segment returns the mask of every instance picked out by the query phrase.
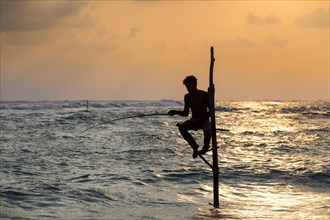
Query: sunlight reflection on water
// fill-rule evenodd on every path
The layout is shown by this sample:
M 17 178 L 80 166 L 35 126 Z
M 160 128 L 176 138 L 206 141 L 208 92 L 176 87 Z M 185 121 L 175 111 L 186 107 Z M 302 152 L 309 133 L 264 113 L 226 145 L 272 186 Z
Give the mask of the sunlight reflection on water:
M 330 156 L 329 147 L 323 141 L 325 136 L 317 134 L 309 134 L 305 132 L 312 129 L 320 129 L 319 119 L 303 121 L 300 112 L 284 112 L 280 109 L 292 109 L 303 108 L 296 103 L 266 102 L 241 102 L 234 106 L 235 113 L 228 111 L 224 113 L 217 112 L 217 127 L 230 127 L 230 134 L 218 134 L 221 146 L 219 151 L 220 169 L 228 170 L 234 174 L 230 175 L 224 171 L 224 176 L 220 176 L 220 182 L 230 182 L 230 184 L 220 184 L 220 207 L 226 207 L 226 215 L 221 218 L 245 219 L 247 215 L 249 219 L 325 219 L 325 215 L 330 217 L 330 195 L 329 186 L 304 176 L 307 172 L 324 172 L 329 161 L 325 158 Z M 320 149 L 314 149 L 318 143 L 322 145 Z M 232 175 L 236 175 L 236 181 L 232 182 L 227 179 L 235 179 Z M 329 121 L 322 125 L 330 127 Z M 321 191 L 312 188 L 322 187 Z M 239 111 L 244 111 L 244 115 L 240 114 Z M 325 134 L 329 139 L 329 133 Z M 206 216 L 203 212 L 200 216 Z M 233 120 L 228 120 L 229 116 Z

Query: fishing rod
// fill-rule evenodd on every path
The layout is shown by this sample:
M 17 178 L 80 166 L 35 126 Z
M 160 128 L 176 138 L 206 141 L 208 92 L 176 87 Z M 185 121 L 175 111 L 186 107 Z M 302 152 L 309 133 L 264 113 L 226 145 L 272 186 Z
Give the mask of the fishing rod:
M 144 114 L 129 116 L 118 118 L 113 119 L 108 121 L 105 121 L 90 127 L 78 133 L 77 135 L 79 135 L 89 130 L 104 124 L 106 124 L 121 120 L 133 118 L 147 117 L 150 116 L 165 116 L 169 114 L 167 113 L 153 113 L 151 114 Z

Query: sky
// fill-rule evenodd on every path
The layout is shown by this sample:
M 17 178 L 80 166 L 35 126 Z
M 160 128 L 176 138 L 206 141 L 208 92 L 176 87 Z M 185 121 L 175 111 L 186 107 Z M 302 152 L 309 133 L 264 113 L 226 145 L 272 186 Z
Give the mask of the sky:
M 214 46 L 214 80 L 217 100 L 329 100 L 329 1 L 270 0 L 258 1 L 108 1 L 76 1 L 56 0 L 39 1 L 0 0 L 1 4 L 1 45 L 1 100 L 117 100 L 150 100 L 171 99 L 182 100 L 186 90 L 181 81 L 188 75 L 195 75 L 198 79 L 198 88 L 205 91 L 208 87 L 210 60 L 210 47 Z

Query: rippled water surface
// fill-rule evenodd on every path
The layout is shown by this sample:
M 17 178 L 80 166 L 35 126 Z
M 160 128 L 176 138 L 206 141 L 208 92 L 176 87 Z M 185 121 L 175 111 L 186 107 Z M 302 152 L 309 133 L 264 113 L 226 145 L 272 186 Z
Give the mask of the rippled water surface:
M 218 132 L 217 136 L 219 149 L 220 185 L 220 208 L 216 209 L 208 204 L 213 202 L 213 178 L 211 169 L 199 158 L 193 159 L 191 150 L 180 136 L 175 123 L 188 119 L 177 116 L 158 116 L 128 119 L 102 125 L 80 134 L 79 132 L 98 123 L 117 118 L 135 115 L 166 112 L 170 109 L 182 109 L 182 103 L 177 101 L 164 100 L 155 102 L 89 102 L 90 110 L 85 112 L 85 102 L 1 102 L 0 122 L 1 140 L 0 219 L 7 219 L 260 219 L 330 219 L 330 140 L 329 136 L 330 120 L 330 108 L 328 102 L 219 102 L 216 109 L 217 128 L 229 129 L 229 132 Z M 202 143 L 202 132 L 194 132 L 195 137 Z M 204 157 L 212 163 L 211 151 Z

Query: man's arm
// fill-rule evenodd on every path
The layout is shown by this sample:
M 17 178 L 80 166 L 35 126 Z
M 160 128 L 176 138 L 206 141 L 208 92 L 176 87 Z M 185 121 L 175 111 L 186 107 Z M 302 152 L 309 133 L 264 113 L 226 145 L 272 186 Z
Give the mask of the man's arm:
M 187 116 L 189 115 L 189 103 L 187 95 L 185 95 L 184 100 L 184 109 L 183 111 L 171 110 L 167 113 L 172 116 L 174 115 Z

